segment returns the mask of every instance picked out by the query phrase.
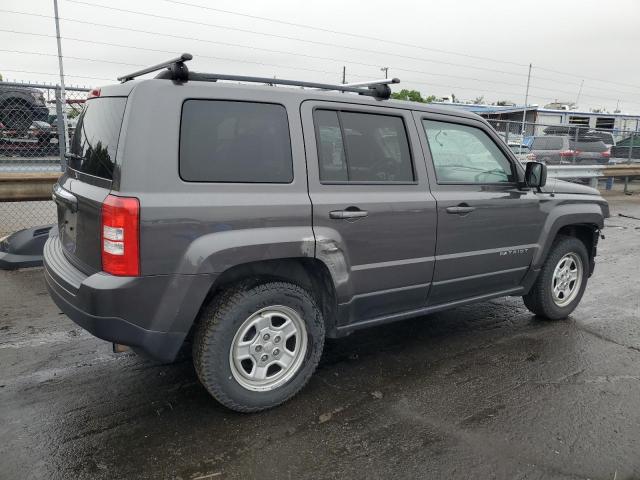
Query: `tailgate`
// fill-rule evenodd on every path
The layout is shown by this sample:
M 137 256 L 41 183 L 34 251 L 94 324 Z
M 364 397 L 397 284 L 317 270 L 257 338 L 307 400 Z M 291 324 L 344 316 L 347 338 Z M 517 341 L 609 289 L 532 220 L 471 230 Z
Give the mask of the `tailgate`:
M 111 190 L 116 163 L 116 153 L 127 97 L 98 97 L 87 100 L 85 109 L 79 119 L 70 147 L 67 170 L 54 187 L 53 197 L 57 205 L 59 234 L 65 256 L 79 269 L 88 274 L 93 273 L 102 269 L 101 252 L 102 204 Z

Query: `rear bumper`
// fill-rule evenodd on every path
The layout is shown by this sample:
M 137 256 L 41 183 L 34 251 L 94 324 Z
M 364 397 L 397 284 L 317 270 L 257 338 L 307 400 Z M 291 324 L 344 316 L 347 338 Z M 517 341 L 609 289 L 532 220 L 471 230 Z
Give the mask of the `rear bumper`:
M 173 362 L 194 321 L 210 287 L 212 279 L 204 275 L 162 275 L 135 277 L 117 277 L 100 272 L 86 276 L 66 259 L 57 235 L 52 233 L 44 248 L 44 274 L 48 291 L 56 305 L 74 322 L 97 337 L 107 341 L 137 347 L 156 359 L 165 362 Z

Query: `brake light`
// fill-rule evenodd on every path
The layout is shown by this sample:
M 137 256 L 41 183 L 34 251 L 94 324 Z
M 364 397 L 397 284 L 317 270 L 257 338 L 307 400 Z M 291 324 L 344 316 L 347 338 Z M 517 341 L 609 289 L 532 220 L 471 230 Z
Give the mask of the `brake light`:
M 104 272 L 120 276 L 138 276 L 140 272 L 139 247 L 139 200 L 134 197 L 120 197 L 108 194 L 102 206 L 102 230 L 101 234 L 102 254 L 102 268 Z
M 579 154 L 580 152 L 577 150 L 565 150 L 559 152 L 560 157 L 572 157 Z
M 96 97 L 100 97 L 101 93 L 101 89 L 99 88 L 94 88 L 90 90 L 88 94 L 87 99 L 90 99 Z
M 604 158 L 610 158 L 611 154 L 610 151 L 603 151 L 602 153 L 601 151 L 601 156 Z

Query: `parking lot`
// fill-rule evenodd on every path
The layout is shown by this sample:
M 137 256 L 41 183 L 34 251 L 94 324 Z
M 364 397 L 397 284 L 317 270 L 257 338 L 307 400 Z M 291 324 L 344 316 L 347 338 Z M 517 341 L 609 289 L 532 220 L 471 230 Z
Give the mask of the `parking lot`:
M 130 353 L 112 354 L 110 345 L 87 334 L 59 312 L 45 291 L 41 268 L 0 274 L 0 479 L 54 478 L 425 478 L 555 478 L 627 479 L 640 478 L 640 207 L 639 196 L 610 198 L 612 214 L 600 247 L 597 267 L 581 304 L 568 321 L 547 322 L 534 319 L 518 298 L 500 299 L 356 333 L 347 338 L 327 342 L 322 363 L 306 388 L 286 405 L 255 416 L 232 413 L 216 403 L 198 383 L 187 353 L 174 365 L 158 365 Z

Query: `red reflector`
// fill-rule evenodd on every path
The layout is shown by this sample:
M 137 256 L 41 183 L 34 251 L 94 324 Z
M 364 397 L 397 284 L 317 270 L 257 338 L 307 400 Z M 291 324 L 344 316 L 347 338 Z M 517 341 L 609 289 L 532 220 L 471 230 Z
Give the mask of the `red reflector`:
M 95 88 L 91 90 L 90 91 L 87 98 L 90 99 L 96 97 L 100 97 L 101 93 L 101 89 L 99 88 Z
M 102 226 L 101 235 L 102 269 L 107 273 L 120 276 L 138 276 L 140 272 L 139 247 L 139 199 L 132 197 L 120 197 L 108 194 L 102 206 Z

